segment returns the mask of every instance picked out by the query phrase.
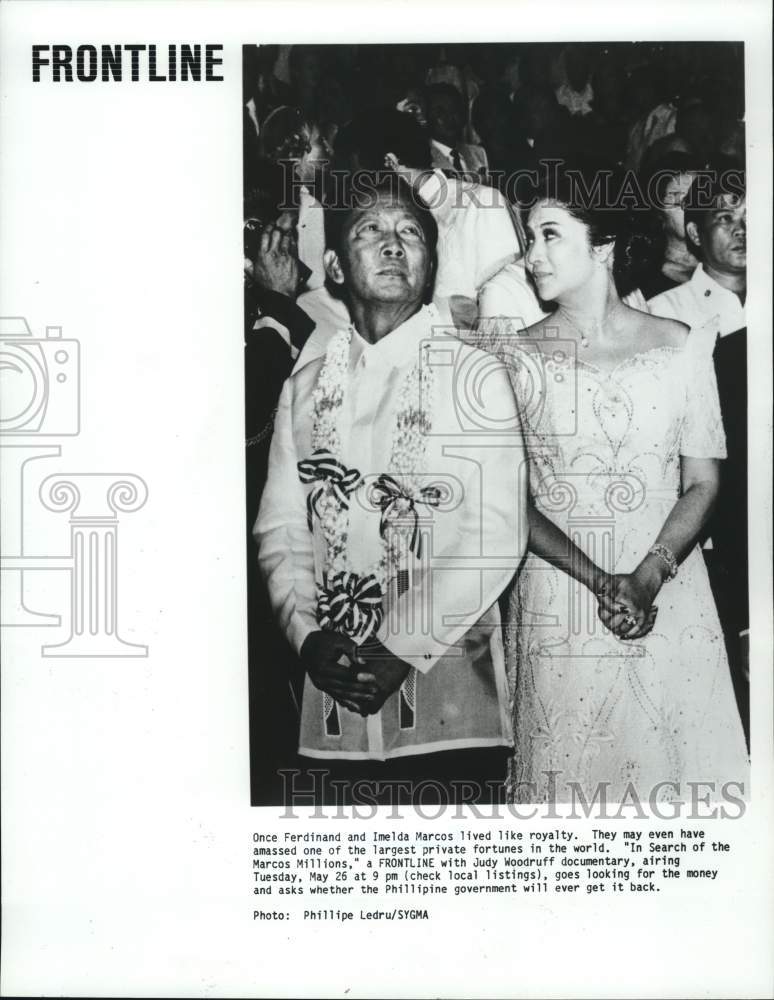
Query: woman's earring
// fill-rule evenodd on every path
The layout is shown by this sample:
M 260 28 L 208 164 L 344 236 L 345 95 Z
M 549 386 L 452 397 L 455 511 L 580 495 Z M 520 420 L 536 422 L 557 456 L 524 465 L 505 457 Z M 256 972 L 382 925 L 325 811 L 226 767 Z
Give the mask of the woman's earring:
M 603 245 L 594 246 L 593 251 L 598 261 L 604 265 L 608 265 L 613 256 L 612 250 L 607 243 Z

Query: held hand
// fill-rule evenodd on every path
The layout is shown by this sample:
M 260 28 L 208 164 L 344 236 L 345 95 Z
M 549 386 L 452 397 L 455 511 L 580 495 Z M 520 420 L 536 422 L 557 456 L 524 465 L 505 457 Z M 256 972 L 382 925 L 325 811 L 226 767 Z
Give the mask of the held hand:
M 393 654 L 375 638 L 359 650 L 361 656 L 365 662 L 365 666 L 357 676 L 359 682 L 376 684 L 376 691 L 366 706 L 366 711 L 361 714 L 373 714 L 379 710 L 390 696 L 399 689 L 410 669 L 410 665 Z
M 295 300 L 299 282 L 299 267 L 293 234 L 269 223 L 262 229 L 260 240 L 253 260 L 252 275 L 254 281 L 265 289 L 283 294 Z
M 335 632 L 313 631 L 306 637 L 300 652 L 300 659 L 313 684 L 350 710 L 365 715 L 373 700 L 379 694 L 377 683 L 368 675 L 358 674 L 358 670 L 363 668 L 357 645 L 348 637 Z M 343 663 L 343 658 L 350 661 Z
M 620 639 L 630 640 L 642 638 L 652 630 L 656 617 L 657 609 L 652 603 L 658 589 L 652 581 L 644 579 L 636 570 L 633 574 L 619 574 L 609 577 L 596 592 L 599 603 L 598 614 L 602 623 Z

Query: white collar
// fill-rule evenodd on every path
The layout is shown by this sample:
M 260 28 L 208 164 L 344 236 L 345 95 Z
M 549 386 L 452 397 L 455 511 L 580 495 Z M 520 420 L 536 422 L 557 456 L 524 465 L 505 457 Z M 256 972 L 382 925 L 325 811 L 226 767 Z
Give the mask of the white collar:
M 736 294 L 723 286 L 708 274 L 704 268 L 703 263 L 699 263 L 690 279 L 689 279 L 696 291 L 702 293 L 706 298 L 713 294 L 732 296 L 741 307 L 741 302 Z
M 592 95 L 592 85 L 590 80 L 588 80 L 582 91 L 576 91 L 568 81 L 567 81 L 560 85 L 559 92 L 565 95 L 577 95 L 578 98 L 582 98 L 586 100 L 590 99 Z
M 371 344 L 362 337 L 352 325 L 351 329 L 353 333 L 350 351 L 350 359 L 353 366 L 357 364 L 364 355 L 367 359 L 369 364 L 373 362 L 394 368 L 400 368 L 418 361 L 419 342 L 432 336 L 432 328 L 441 324 L 441 319 L 435 305 L 425 305 L 401 324 L 375 344 Z
M 431 139 L 432 145 L 436 147 L 441 153 L 450 158 L 453 150 L 456 149 L 459 155 L 459 147 L 452 147 L 445 144 L 435 139 Z

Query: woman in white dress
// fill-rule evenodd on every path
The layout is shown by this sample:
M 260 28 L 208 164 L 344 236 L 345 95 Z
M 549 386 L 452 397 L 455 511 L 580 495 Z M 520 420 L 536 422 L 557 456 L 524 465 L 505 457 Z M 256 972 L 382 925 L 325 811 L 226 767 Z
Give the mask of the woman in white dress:
M 698 794 L 712 798 L 746 797 L 748 761 L 718 618 L 698 542 L 716 497 L 725 444 L 711 359 L 694 350 L 687 326 L 626 307 L 617 292 L 622 244 L 613 229 L 620 212 L 585 210 L 576 194 L 556 191 L 528 211 L 526 264 L 542 301 L 556 305 L 551 315 L 499 344 L 498 353 L 508 358 L 529 454 L 532 501 L 530 552 L 510 599 L 506 647 L 513 697 L 515 749 L 509 771 L 508 794 L 515 801 L 630 800 L 649 802 L 691 799 L 690 782 L 710 782 Z

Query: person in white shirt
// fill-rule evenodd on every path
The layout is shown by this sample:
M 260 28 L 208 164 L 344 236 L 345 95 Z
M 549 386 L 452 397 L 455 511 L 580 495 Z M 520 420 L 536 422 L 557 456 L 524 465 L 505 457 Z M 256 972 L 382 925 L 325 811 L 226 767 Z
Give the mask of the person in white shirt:
M 722 171 L 709 175 L 702 173 L 696 177 L 686 197 L 684 218 L 686 234 L 701 261 L 688 282 L 652 298 L 648 304 L 651 314 L 683 321 L 705 341 L 708 353 L 712 354 L 717 339 L 745 327 L 746 265 L 746 203 L 742 171 Z
M 286 381 L 277 413 L 267 481 L 255 527 L 260 563 L 278 622 L 306 669 L 299 753 L 343 782 L 346 802 L 357 796 L 357 780 L 431 782 L 436 794 L 454 795 L 456 780 L 473 781 L 478 802 L 501 790 L 511 733 L 498 601 L 521 561 L 527 540 L 524 454 L 515 402 L 505 368 L 499 361 L 437 330 L 439 315 L 427 301 L 435 267 L 436 226 L 431 215 L 401 182 L 380 186 L 331 217 L 325 261 L 329 278 L 347 297 L 352 323 L 331 339 L 325 353 Z M 487 374 L 472 394 L 465 391 L 477 372 Z M 289 795 L 307 791 L 296 782 Z
M 450 300 L 452 296 L 462 296 L 476 301 L 485 285 L 504 268 L 523 257 L 515 215 L 506 198 L 497 190 L 477 183 L 447 176 L 440 170 L 432 170 L 427 134 L 411 115 L 391 109 L 370 111 L 341 130 L 337 143 L 337 168 L 344 167 L 350 175 L 361 178 L 363 186 L 373 185 L 373 176 L 367 172 L 389 172 L 409 183 L 418 198 L 430 208 L 438 227 L 437 268 L 432 299 L 446 322 L 451 320 Z M 300 297 L 298 304 L 310 313 L 318 326 L 295 365 L 297 371 L 316 357 L 338 327 L 327 321 L 328 317 L 344 316 L 344 310 L 325 289 Z

